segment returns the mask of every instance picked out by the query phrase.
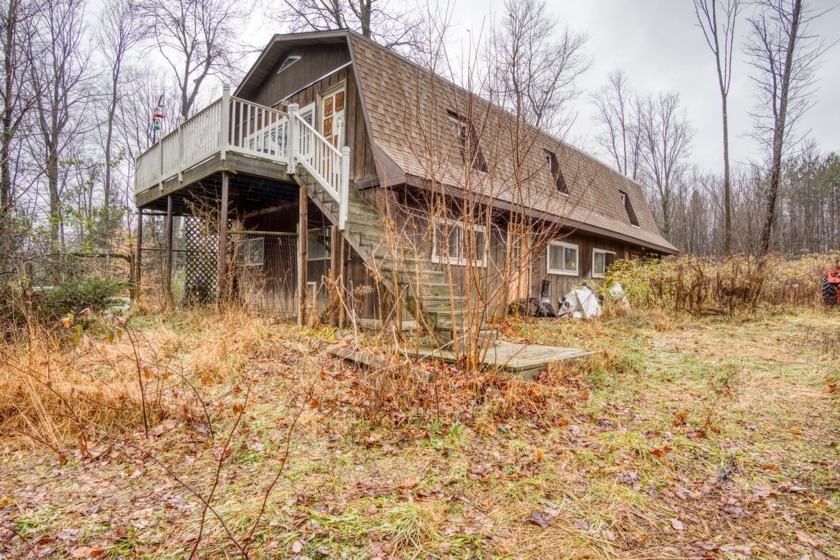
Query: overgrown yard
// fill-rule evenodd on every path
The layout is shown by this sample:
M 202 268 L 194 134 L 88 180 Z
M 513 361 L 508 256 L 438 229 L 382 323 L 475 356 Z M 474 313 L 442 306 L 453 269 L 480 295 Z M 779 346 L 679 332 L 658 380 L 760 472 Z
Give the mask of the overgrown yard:
M 223 320 L 201 313 L 134 317 L 127 337 L 64 341 L 62 347 L 4 347 L 1 366 L 0 557 L 99 557 L 127 555 L 162 558 L 205 557 L 411 558 L 450 557 L 571 558 L 840 558 L 840 373 L 840 324 L 836 311 L 787 310 L 735 318 L 674 316 L 636 312 L 592 322 L 549 320 L 510 321 L 501 328 L 506 340 L 574 346 L 596 352 L 588 361 L 550 371 L 531 383 L 462 374 L 455 368 L 427 363 L 363 372 L 325 354 L 327 343 L 353 343 L 329 330 L 304 330 L 234 314 Z M 144 433 L 141 401 L 145 400 L 149 436 Z

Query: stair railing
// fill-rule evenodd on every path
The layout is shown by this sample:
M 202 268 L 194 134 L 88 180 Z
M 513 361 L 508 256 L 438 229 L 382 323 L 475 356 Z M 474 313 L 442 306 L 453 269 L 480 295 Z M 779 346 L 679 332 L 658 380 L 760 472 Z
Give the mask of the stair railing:
M 293 173 L 297 164 L 301 165 L 316 181 L 339 205 L 338 227 L 341 231 L 345 229 L 347 217 L 349 189 L 349 169 L 350 149 L 346 146 L 339 150 L 300 115 L 297 104 L 290 104 L 289 111 L 288 141 L 291 148 L 289 152 L 289 172 Z

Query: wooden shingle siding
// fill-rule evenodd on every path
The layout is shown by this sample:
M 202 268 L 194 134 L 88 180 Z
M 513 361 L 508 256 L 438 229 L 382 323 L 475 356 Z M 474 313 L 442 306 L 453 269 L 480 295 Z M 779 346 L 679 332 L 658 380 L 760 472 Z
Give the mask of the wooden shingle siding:
M 271 71 L 268 77 L 260 86 L 250 100 L 268 106 L 274 106 L 303 87 L 310 84 L 350 61 L 350 56 L 346 45 L 317 45 L 306 47 L 298 47 L 290 49 L 287 53 Z M 278 75 L 277 71 L 287 56 L 301 56 L 300 60 Z

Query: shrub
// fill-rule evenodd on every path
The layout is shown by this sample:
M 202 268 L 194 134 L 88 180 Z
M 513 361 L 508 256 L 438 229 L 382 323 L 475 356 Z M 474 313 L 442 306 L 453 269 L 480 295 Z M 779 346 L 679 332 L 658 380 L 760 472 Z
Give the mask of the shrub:
M 126 290 L 125 284 L 113 280 L 95 277 L 70 278 L 54 286 L 44 290 L 40 302 L 40 310 L 46 319 L 57 319 L 71 313 L 76 313 L 88 307 L 98 310 L 106 308 L 113 298 Z
M 608 271 L 603 286 L 611 286 L 616 282 L 620 283 L 631 303 L 636 306 L 668 309 L 678 312 L 685 311 L 696 314 L 710 311 L 729 312 L 754 309 L 760 305 L 818 305 L 820 301 L 820 289 L 823 275 L 840 262 L 840 251 L 827 254 L 807 254 L 792 258 L 770 255 L 761 264 L 757 259 L 745 256 L 734 256 L 723 259 L 690 256 L 670 257 L 660 260 L 650 259 L 638 261 L 618 260 Z

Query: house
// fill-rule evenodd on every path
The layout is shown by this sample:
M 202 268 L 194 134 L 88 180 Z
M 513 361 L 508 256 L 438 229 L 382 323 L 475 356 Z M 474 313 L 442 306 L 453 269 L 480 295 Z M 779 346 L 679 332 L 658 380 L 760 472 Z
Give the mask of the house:
M 221 98 L 181 124 L 137 159 L 135 191 L 141 234 L 145 216 L 165 216 L 163 289 L 171 295 L 173 254 L 179 246 L 185 257 L 186 295 L 238 297 L 249 304 L 299 315 L 330 312 L 335 321 L 417 320 L 445 339 L 456 335 L 466 316 L 481 305 L 484 318 L 520 298 L 547 295 L 554 302 L 572 286 L 601 276 L 615 259 L 676 253 L 676 249 L 661 236 L 640 186 L 593 158 L 555 138 L 526 125 L 512 115 L 351 31 L 275 35 L 234 93 L 226 88 Z M 197 206 L 213 208 L 216 218 L 211 234 L 197 226 Z M 178 246 L 173 224 L 176 216 L 183 216 L 185 241 Z M 140 242 L 138 260 L 149 255 Z

